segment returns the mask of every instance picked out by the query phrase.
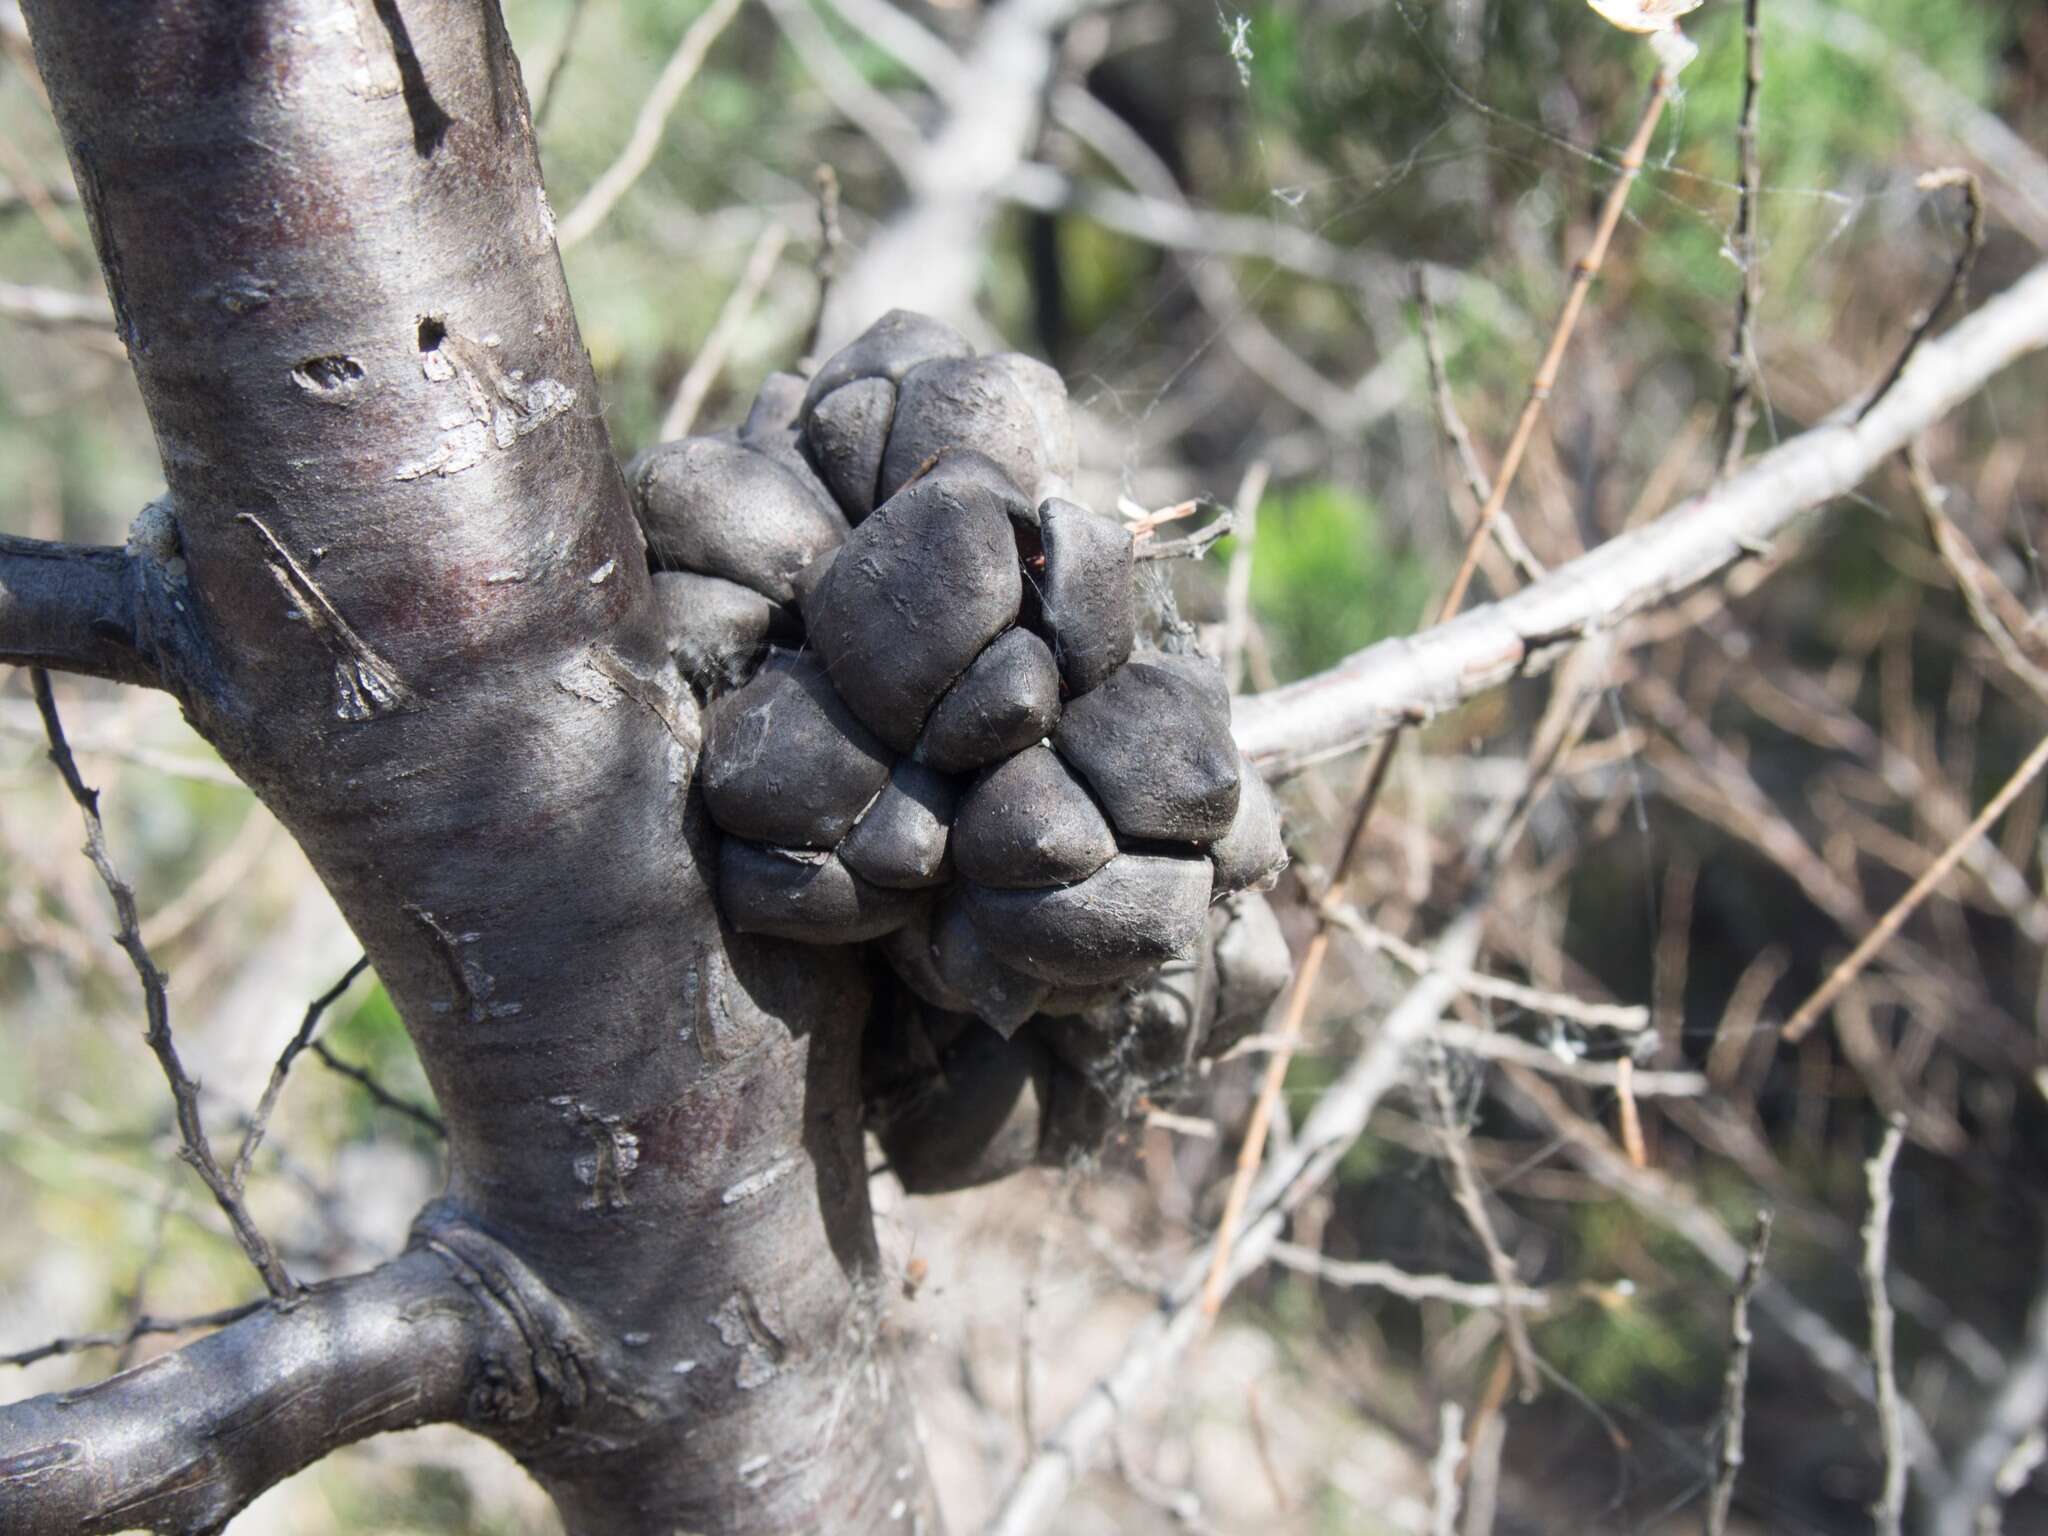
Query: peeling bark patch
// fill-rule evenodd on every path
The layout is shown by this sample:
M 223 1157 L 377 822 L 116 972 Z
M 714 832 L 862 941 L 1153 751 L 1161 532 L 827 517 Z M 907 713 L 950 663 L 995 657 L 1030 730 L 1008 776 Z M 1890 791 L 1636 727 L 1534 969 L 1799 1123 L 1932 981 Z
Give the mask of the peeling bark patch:
M 65 1440 L 44 1445 L 0 1459 L 0 1484 L 31 1482 L 49 1472 L 63 1468 L 81 1459 L 86 1454 L 82 1442 Z
M 733 1382 L 741 1391 L 752 1391 L 773 1379 L 787 1353 L 787 1344 L 769 1323 L 751 1295 L 743 1289 L 734 1291 L 708 1320 L 717 1331 L 722 1342 L 740 1353 Z
M 389 34 L 401 84 L 401 92 L 413 124 L 414 147 L 420 158 L 430 158 L 438 149 L 454 121 L 436 102 L 429 88 L 396 0 L 374 0 L 375 12 Z
M 566 1095 L 549 1100 L 591 1138 L 592 1149 L 574 1159 L 573 1170 L 577 1181 L 590 1191 L 582 1203 L 584 1210 L 616 1212 L 631 1205 L 626 1186 L 640 1159 L 639 1137 L 625 1128 L 622 1115 L 601 1112 Z
M 772 1464 L 772 1458 L 766 1454 L 753 1457 L 741 1462 L 736 1470 L 740 1483 L 749 1490 L 757 1490 L 766 1484 L 768 1471 Z
M 520 440 L 573 408 L 578 392 L 554 379 L 528 380 L 522 369 L 502 370 L 490 354 L 497 338 L 477 342 L 449 331 L 441 318 L 430 316 L 419 320 L 417 336 L 423 374 L 431 383 L 458 383 L 463 399 L 438 422 L 442 438 L 429 456 L 400 466 L 392 477 L 402 482 L 461 473 L 481 463 L 491 452 L 507 450 Z
M 792 1154 L 775 1160 L 765 1167 L 743 1178 L 723 1191 L 721 1195 L 721 1205 L 731 1206 L 764 1193 L 778 1183 L 796 1166 L 797 1160 Z
M 405 903 L 402 909 L 427 931 L 454 986 L 468 1023 L 480 1023 L 516 1016 L 524 1007 L 518 1002 L 491 1002 L 495 986 L 495 978 L 480 965 L 464 956 L 461 947 L 476 943 L 480 935 L 474 932 L 454 933 L 431 911 L 413 903 Z M 433 1004 L 435 1012 L 445 1014 L 454 1011 L 455 1002 Z
M 333 656 L 337 718 L 359 723 L 418 708 L 421 700 L 390 665 L 352 628 L 313 578 L 259 517 L 244 512 L 237 519 L 255 529 L 267 548 L 266 563 L 277 585 Z

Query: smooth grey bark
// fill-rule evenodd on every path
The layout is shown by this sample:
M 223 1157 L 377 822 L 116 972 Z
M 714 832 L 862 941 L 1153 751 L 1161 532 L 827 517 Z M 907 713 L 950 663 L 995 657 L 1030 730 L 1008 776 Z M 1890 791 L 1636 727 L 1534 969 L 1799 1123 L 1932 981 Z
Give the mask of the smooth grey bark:
M 703 814 L 692 792 L 702 728 L 666 653 L 647 567 L 562 276 L 521 82 L 494 0 L 30 0 L 25 9 L 170 485 L 133 538 L 136 653 L 299 841 L 362 941 L 413 1037 L 446 1116 L 451 1174 L 435 1242 L 486 1244 L 523 1278 L 488 1290 L 530 1331 L 538 1396 L 513 1416 L 439 1407 L 503 1440 L 548 1488 L 574 1533 L 864 1531 L 937 1525 L 908 1410 L 880 1348 L 857 1065 L 869 990 L 858 958 L 727 936 L 707 895 Z M 174 1436 L 110 1416 L 137 1480 L 172 1465 Z M 20 1452 L 42 1401 L 0 1411 L 0 1458 Z M 69 1515 L 30 1501 L 12 1531 L 71 1531 Z M 159 1529 L 212 1529 L 179 1514 Z

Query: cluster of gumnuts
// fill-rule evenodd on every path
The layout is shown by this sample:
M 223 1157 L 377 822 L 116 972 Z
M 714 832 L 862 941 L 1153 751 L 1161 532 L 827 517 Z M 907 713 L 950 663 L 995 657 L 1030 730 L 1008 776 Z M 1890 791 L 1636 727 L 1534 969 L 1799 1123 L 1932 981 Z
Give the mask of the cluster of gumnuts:
M 1139 1100 L 1234 1041 L 1261 1018 L 1288 974 L 1287 948 L 1264 896 L 1286 862 L 1275 803 L 1231 738 L 1228 688 L 1212 661 L 1142 638 L 1128 528 L 1065 498 L 1075 459 L 1064 388 L 1053 370 L 1020 354 L 979 355 L 940 322 L 898 310 L 825 362 L 810 379 L 773 375 L 737 431 L 661 444 L 628 467 L 677 664 L 708 704 L 699 787 L 718 838 L 716 900 L 733 930 L 813 944 L 875 943 L 893 977 L 863 1044 L 866 1108 L 893 1165 L 912 1190 L 960 1187 L 1093 1151 Z

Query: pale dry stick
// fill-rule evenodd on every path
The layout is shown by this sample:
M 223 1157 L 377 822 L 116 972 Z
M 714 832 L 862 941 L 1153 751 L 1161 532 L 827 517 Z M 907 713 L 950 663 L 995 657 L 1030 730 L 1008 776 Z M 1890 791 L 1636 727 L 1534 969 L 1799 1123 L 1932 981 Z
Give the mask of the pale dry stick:
M 1401 1081 L 1408 1059 L 1453 1000 L 1455 990 L 1434 971 L 1417 981 L 1381 1022 L 1378 1031 L 1317 1101 L 1291 1145 L 1266 1167 L 1247 1207 L 1251 1214 L 1235 1238 L 1227 1284 L 1232 1285 L 1259 1268 L 1278 1239 L 1290 1212 L 1328 1177 L 1364 1131 L 1382 1098 Z M 1205 1276 L 1222 1241 L 1220 1233 L 1197 1255 L 1131 1334 L 1116 1365 L 1087 1392 L 1040 1446 L 1007 1492 L 984 1536 L 1034 1536 L 1050 1527 L 1067 1493 L 1140 1394 L 1165 1376 L 1206 1330 L 1211 1314 L 1203 1306 Z M 1483 924 L 1483 903 L 1474 899 L 1447 926 L 1433 951 L 1438 964 L 1455 969 L 1471 965 Z
M 1755 590 L 1754 578 L 1778 567 L 1770 548 L 1796 519 L 1851 490 L 1914 437 L 1973 395 L 2003 368 L 2048 344 L 2048 264 L 2042 264 L 1922 349 L 1880 407 L 1858 421 L 1851 405 L 1751 462 L 1742 472 L 1637 529 L 1614 537 L 1508 598 L 1473 609 L 1446 624 L 1372 645 L 1308 679 L 1234 701 L 1232 726 L 1241 749 L 1271 778 L 1368 745 L 1398 727 L 1429 720 L 1513 678 L 1541 673 L 1577 643 L 1742 565 L 1732 582 L 1741 591 Z M 1717 585 L 1653 624 L 1667 633 L 1679 632 L 1725 601 Z
M 1615 1063 L 1616 1073 L 1615 1090 L 1619 1112 L 1620 1129 L 1622 1145 L 1631 1165 L 1640 1170 L 1648 1167 L 1649 1162 L 1635 1086 L 1635 1064 L 1632 1057 L 1624 1056 Z
M 1999 1502 L 2022 1486 L 2042 1452 L 2041 1429 L 2048 1420 L 2048 1284 L 2036 1289 L 2023 1337 L 2007 1358 L 1994 1390 L 1985 1394 L 1979 1417 L 1957 1452 L 1954 1486 L 1937 1502 L 1927 1523 L 1929 1536 L 1975 1536 L 1978 1531 L 2000 1527 Z
M 1787 1020 L 1780 1037 L 1785 1043 L 1797 1043 L 1848 984 L 1854 980 L 1921 904 L 1957 866 L 1971 845 L 1991 828 L 2048 763 L 2048 735 L 2044 737 L 1961 835 L 1952 840 L 1921 876 Z
M 239 1190 L 218 1165 L 207 1138 L 198 1101 L 198 1085 L 185 1070 L 172 1038 L 166 981 L 142 939 L 134 890 L 118 875 L 107 850 L 97 793 L 84 784 L 68 745 L 46 670 L 31 668 L 32 690 L 50 742 L 50 757 L 83 817 L 86 829 L 85 852 L 114 903 L 118 925 L 116 940 L 127 955 L 142 985 L 147 1023 L 144 1037 L 160 1065 L 171 1089 L 180 1137 L 180 1154 L 207 1186 L 230 1225 L 237 1240 L 274 1298 L 293 1299 L 302 1292 L 267 1238 L 254 1223 Z
M 369 957 L 365 954 L 352 963 L 338 980 L 309 1003 L 299 1028 L 279 1056 L 247 1127 L 229 1177 L 231 1185 L 238 1193 L 244 1190 L 253 1159 L 267 1131 L 269 1121 L 297 1056 L 306 1049 L 326 1012 L 370 966 Z
M 1492 483 L 1479 458 L 1468 428 L 1451 392 L 1436 307 L 1429 285 L 1427 268 L 1418 263 L 1413 270 L 1414 291 L 1432 398 L 1438 424 L 1461 471 L 1475 508 L 1483 507 L 1492 499 Z M 1494 535 L 1499 547 L 1526 580 L 1536 580 L 1545 574 L 1545 567 L 1530 550 L 1513 517 L 1502 510 L 1496 517 Z
M 1741 465 L 1757 416 L 1761 369 L 1754 332 L 1762 298 L 1762 270 L 1757 244 L 1757 207 L 1761 191 L 1758 122 L 1763 72 L 1759 0 L 1744 0 L 1745 84 L 1737 135 L 1740 166 L 1738 212 L 1730 247 L 1742 276 L 1730 359 L 1731 377 L 1719 463 L 1719 477 L 1725 479 Z
M 2048 702 L 2048 671 L 2027 655 L 2020 644 L 2021 637 L 2035 638 L 2031 620 L 2025 609 L 1985 565 L 1968 538 L 1945 513 L 1945 494 L 1933 475 L 1923 444 L 1915 441 L 1903 453 L 1909 481 L 1928 528 L 1929 537 L 1973 619 L 2007 669 L 2038 697 Z
M 1927 173 L 1915 183 L 1922 191 L 1934 191 L 1953 186 L 1962 189 L 1966 210 L 1965 237 L 1943 289 L 1910 335 L 1896 362 L 1859 412 L 1859 418 L 1866 416 L 1882 402 L 1954 302 L 1965 294 L 1970 276 L 1985 240 L 1985 207 L 1980 184 L 1973 172 L 1952 168 Z
M 1754 1337 L 1749 1318 L 1750 1306 L 1762 1278 L 1773 1225 L 1773 1212 L 1768 1208 L 1759 1210 L 1745 1265 L 1731 1304 L 1731 1347 L 1723 1385 L 1723 1397 L 1719 1425 L 1719 1453 L 1705 1521 L 1705 1536 L 1725 1536 L 1736 1485 L 1743 1465 L 1747 1383 Z
M 1600 213 L 1591 244 L 1575 266 L 1573 280 L 1550 341 L 1501 461 L 1490 496 L 1484 501 L 1444 606 L 1446 616 L 1456 613 L 1462 604 L 1482 548 L 1502 510 L 1559 374 L 1565 354 L 1594 280 L 1600 271 L 1629 194 L 1643 166 L 1652 137 L 1673 89 L 1674 77 L 1670 69 L 1660 63 L 1649 94 Z
M 1689 1186 L 1654 1169 L 1634 1170 L 1603 1129 L 1578 1114 L 1555 1089 L 1533 1074 L 1511 1064 L 1503 1070 L 1509 1101 L 1550 1127 L 1561 1147 L 1588 1175 L 1686 1243 L 1731 1283 L 1738 1282 L 1746 1263 L 1745 1249 Z M 1867 1355 L 1781 1284 L 1766 1278 L 1757 1291 L 1756 1304 L 1830 1379 L 1866 1403 L 1876 1401 Z M 1940 1449 L 1920 1414 L 1907 1402 L 1900 1403 L 1900 1418 L 1905 1441 L 1924 1485 L 1937 1491 L 1947 1485 Z
M 1507 1423 L 1504 1416 L 1496 1414 L 1474 1428 L 1467 1453 L 1464 1500 L 1465 1510 L 1461 1536 L 1490 1536 L 1495 1526 Z
M 1431 1463 L 1431 1485 L 1432 1493 L 1431 1526 L 1432 1536 L 1457 1536 L 1460 1501 L 1460 1472 L 1464 1457 L 1464 1419 L 1462 1410 L 1455 1402 L 1445 1402 L 1440 1409 L 1439 1447 Z
M 591 235 L 649 166 L 658 150 L 667 121 L 685 90 L 700 69 L 710 48 L 738 13 L 742 0 L 714 0 L 687 28 L 640 109 L 625 146 L 557 226 L 557 244 L 564 252 Z
M 1571 288 L 1492 487 L 1467 538 L 1460 566 L 1438 613 L 1439 626 L 1458 614 L 1485 542 L 1490 538 L 1552 389 L 1592 283 L 1598 273 L 1673 86 L 1672 72 L 1660 63 L 1649 96 L 1601 212 L 1592 243 L 1576 265 Z M 1272 1058 L 1246 1133 L 1224 1211 L 1221 1241 L 1205 1292 L 1204 1308 L 1212 1315 L 1219 1304 L 1229 1260 L 1230 1233 L 1263 1156 L 1265 1136 L 1286 1075 L 1290 1051 L 1285 1046 Z M 1341 900 L 1401 735 L 1397 729 L 1377 745 L 1366 767 L 1346 843 L 1322 906 Z M 1297 1039 L 1328 950 L 1329 920 L 1324 911 L 1294 979 L 1280 1033 L 1285 1041 Z
M 193 754 L 162 751 L 125 742 L 110 733 L 94 729 L 90 714 L 85 730 L 74 732 L 73 750 L 89 758 L 104 757 L 129 762 L 161 774 L 230 787 L 245 788 L 241 780 L 215 758 L 202 758 Z M 33 707 L 0 700 L 0 734 L 40 741 L 45 739 L 45 730 Z
M 181 1333 L 220 1327 L 236 1321 L 270 1304 L 268 1297 L 212 1312 L 179 1318 L 161 1318 L 145 1314 L 137 1317 L 127 1327 L 96 1333 L 60 1337 L 25 1350 L 0 1356 L 0 1367 L 28 1367 L 50 1358 L 97 1349 L 126 1347 L 147 1336 Z
M 659 428 L 659 441 L 668 442 L 687 436 L 736 341 L 776 269 L 789 235 L 782 223 L 770 222 L 758 237 L 737 280 L 705 340 L 680 382 Z
M 1883 1460 L 1883 1480 L 1879 1497 L 1872 1510 L 1878 1536 L 1901 1536 L 1908 1470 L 1894 1347 L 1894 1317 L 1886 1284 L 1889 1231 L 1892 1209 L 1892 1176 L 1905 1134 L 1905 1126 L 1896 1119 L 1889 1124 L 1878 1151 L 1865 1166 L 1870 1205 L 1862 1236 L 1862 1275 L 1869 1312 L 1870 1346 Z
M 111 305 L 103 295 L 80 293 L 49 287 L 0 282 L 0 318 L 37 328 L 60 329 L 79 327 L 91 330 L 110 330 L 115 322 Z
M 52 244 L 70 256 L 91 258 L 57 209 L 54 198 L 9 135 L 0 132 L 0 171 L 9 179 L 22 202 L 26 204 Z
M 1244 665 L 1251 624 L 1251 589 L 1258 512 L 1270 475 L 1270 466 L 1265 460 L 1254 460 L 1245 470 L 1232 503 L 1235 514 L 1235 541 L 1227 568 L 1225 582 L 1225 618 L 1221 650 L 1221 666 L 1227 684 L 1234 693 L 1242 686 Z
M 1465 972 L 1451 978 L 1460 991 L 1469 996 L 1505 1003 L 1540 1015 L 1626 1033 L 1637 1033 L 1649 1026 L 1650 1011 L 1642 1006 L 1592 1002 L 1564 993 L 1539 989 L 1481 973 Z M 1432 966 L 1428 951 L 1370 923 L 1353 905 L 1345 904 L 1333 909 L 1332 920 L 1365 948 L 1391 957 L 1412 973 L 1419 974 Z
M 1515 1299 L 1515 1275 L 1513 1266 L 1502 1247 L 1456 1120 L 1456 1108 L 1441 1051 L 1433 1049 L 1426 1075 L 1437 1118 L 1437 1142 L 1450 1169 L 1454 1199 L 1479 1243 L 1500 1298 L 1499 1312 L 1515 1371 L 1521 1402 L 1532 1402 L 1540 1391 L 1540 1378 L 1525 1319 Z
M 1620 1091 L 1621 1063 L 1568 1059 L 1547 1048 L 1507 1033 L 1461 1022 L 1445 1021 L 1438 1026 L 1435 1037 L 1451 1049 L 1487 1061 L 1513 1063 L 1545 1075 L 1612 1092 Z M 1705 1074 L 1684 1070 L 1658 1071 L 1635 1069 L 1631 1073 L 1631 1090 L 1638 1099 L 1697 1099 L 1707 1097 L 1712 1085 Z M 1227 1060 L 1279 1050 L 1284 1042 L 1277 1034 L 1260 1034 L 1243 1037 L 1220 1059 Z M 1462 997 L 1477 996 L 1460 987 Z M 1425 967 L 1417 969 L 1417 975 L 1429 973 Z
M 1337 1260 L 1295 1242 L 1274 1242 L 1269 1256 L 1279 1267 L 1310 1275 L 1339 1288 L 1380 1290 L 1409 1301 L 1440 1301 L 1480 1310 L 1498 1310 L 1507 1300 L 1527 1312 L 1545 1312 L 1554 1306 L 1560 1293 L 1518 1283 L 1505 1293 L 1496 1285 L 1459 1281 L 1448 1276 L 1411 1273 L 1385 1262 Z

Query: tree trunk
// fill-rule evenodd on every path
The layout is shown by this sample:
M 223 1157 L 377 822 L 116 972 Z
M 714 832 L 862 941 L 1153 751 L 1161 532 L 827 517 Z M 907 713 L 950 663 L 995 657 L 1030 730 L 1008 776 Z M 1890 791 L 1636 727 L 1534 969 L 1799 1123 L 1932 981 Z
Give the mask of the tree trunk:
M 741 939 L 722 931 L 706 890 L 703 815 L 691 791 L 700 734 L 696 707 L 663 650 L 644 558 L 559 264 L 521 79 L 494 0 L 31 0 L 24 6 L 163 458 L 170 494 L 145 514 L 130 545 L 129 606 L 104 614 L 73 644 L 100 673 L 155 676 L 300 842 L 371 956 L 414 1040 L 449 1124 L 450 1185 L 420 1237 L 449 1276 L 444 1302 L 511 1320 L 531 1350 L 532 1393 L 499 1391 L 502 1363 L 474 1360 L 459 1416 L 505 1441 L 552 1493 L 572 1532 L 906 1531 L 937 1526 L 908 1408 L 882 1350 L 856 1076 L 869 989 L 857 956 Z M 107 1486 L 110 1448 L 91 1444 L 23 1484 L 0 1466 L 0 1524 L 11 1530 L 120 1529 L 137 1490 Z M 47 1517 L 67 1478 L 97 1491 L 90 1517 Z M 163 1529 L 211 1529 L 219 1510 L 161 1516 Z

